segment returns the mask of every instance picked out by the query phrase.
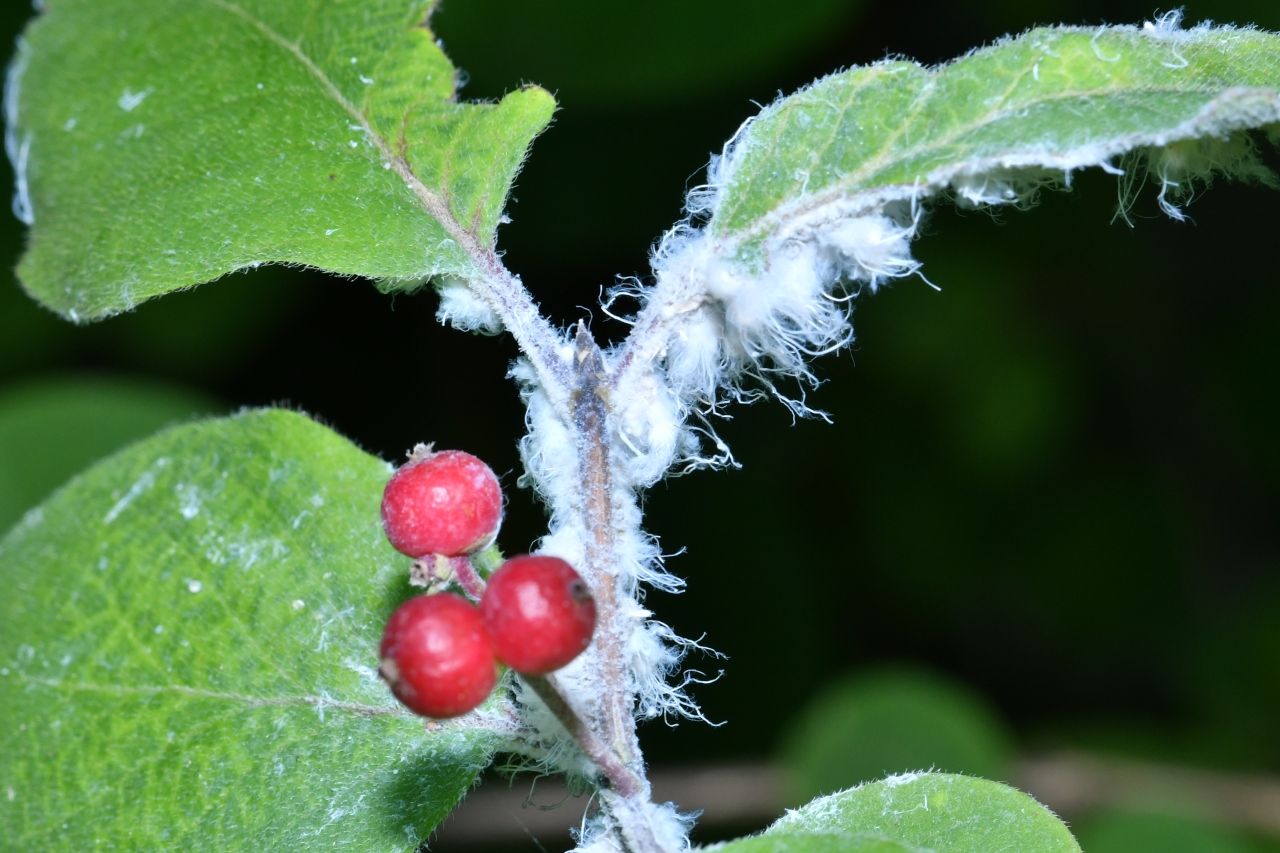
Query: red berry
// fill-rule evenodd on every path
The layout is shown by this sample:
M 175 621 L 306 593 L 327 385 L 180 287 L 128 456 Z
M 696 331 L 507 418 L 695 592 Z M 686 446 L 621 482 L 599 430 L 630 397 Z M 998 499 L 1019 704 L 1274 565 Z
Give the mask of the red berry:
M 385 488 L 382 503 L 382 515 L 385 532 L 392 545 L 407 556 L 418 558 L 431 554 L 456 556 L 473 552 L 489 545 L 496 536 L 502 517 L 502 494 L 496 475 L 484 462 L 465 452 L 450 450 L 431 454 L 411 461 L 396 471 Z
M 418 715 L 439 718 L 453 717 L 472 710 L 488 697 L 497 680 L 496 662 L 479 610 L 469 602 L 452 592 L 412 598 L 399 607 L 390 618 L 380 645 L 380 673 L 398 699 Z
M 493 650 L 498 659 L 518 672 L 535 675 L 545 674 L 566 665 L 587 647 L 591 639 L 596 619 L 596 607 L 586 582 L 565 560 L 549 556 L 520 556 L 507 561 L 490 577 L 480 607 Z

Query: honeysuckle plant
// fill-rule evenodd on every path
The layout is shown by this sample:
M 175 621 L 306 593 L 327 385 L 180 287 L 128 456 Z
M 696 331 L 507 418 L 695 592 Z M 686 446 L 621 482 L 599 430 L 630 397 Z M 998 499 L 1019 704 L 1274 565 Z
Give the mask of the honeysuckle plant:
M 537 552 L 568 560 L 589 583 L 599 613 L 593 642 L 546 687 L 509 674 L 478 710 L 446 721 L 422 720 L 397 703 L 377 673 L 379 639 L 391 611 L 411 594 L 409 559 L 392 550 L 379 525 L 379 500 L 393 468 L 303 414 L 276 408 L 178 426 L 121 452 L 74 479 L 0 540 L 0 850 L 417 850 L 498 753 L 593 788 L 598 805 L 576 839 L 580 850 L 664 853 L 685 849 L 692 818 L 652 798 L 635 724 L 659 716 L 700 717 L 681 658 L 692 647 L 643 607 L 644 589 L 680 590 L 642 524 L 641 493 L 673 472 L 731 464 L 714 420 L 730 404 L 771 396 L 802 416 L 814 358 L 850 345 L 850 302 L 920 270 L 910 248 L 930 204 L 1021 205 L 1094 166 L 1120 176 L 1126 187 L 1153 185 L 1167 214 L 1214 175 L 1275 183 L 1255 152 L 1280 132 L 1280 36 L 1247 27 L 1183 26 L 1177 13 L 1137 26 L 1035 28 L 933 69 L 899 59 L 839 71 L 771 104 L 739 128 L 688 199 L 688 216 L 657 241 L 648 280 L 623 282 L 605 297 L 606 311 L 636 305 L 625 340 L 599 342 L 585 321 L 561 329 L 541 315 L 533 293 L 505 267 L 495 241 L 509 191 L 530 146 L 557 108 L 548 91 L 528 85 L 491 104 L 459 101 L 454 69 L 429 26 L 427 0 L 47 0 L 20 43 L 6 85 L 7 150 L 17 172 L 14 213 L 31 227 L 18 275 L 33 299 L 79 324 L 127 311 L 145 300 L 265 263 L 303 265 L 370 280 L 387 294 L 435 287 L 440 321 L 461 331 L 512 335 L 522 354 L 511 370 L 527 409 L 523 480 L 547 503 L 551 520 Z M 1025 794 L 991 780 L 911 772 L 818 799 L 732 847 L 736 852 L 1078 851 L 1068 828 Z

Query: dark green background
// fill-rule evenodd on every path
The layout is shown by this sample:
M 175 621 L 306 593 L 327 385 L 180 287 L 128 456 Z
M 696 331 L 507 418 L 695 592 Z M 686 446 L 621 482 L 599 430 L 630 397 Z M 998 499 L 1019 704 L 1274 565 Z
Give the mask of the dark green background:
M 1275 247 L 1280 235 L 1280 194 L 1223 184 L 1195 202 L 1184 225 L 1159 216 L 1151 188 L 1136 204 L 1133 227 L 1115 221 L 1116 179 L 1089 173 L 1068 193 L 1048 193 L 1035 211 L 965 212 L 937 205 L 916 248 L 940 294 L 911 279 L 856 305 L 856 349 L 818 362 L 825 385 L 810 398 L 835 420 L 794 424 L 777 403 L 735 409 L 721 430 L 744 469 L 679 478 L 654 489 L 645 507 L 668 552 L 688 548 L 668 566 L 690 580 L 687 594 L 649 596 L 658 617 L 729 655 L 724 678 L 695 692 L 718 727 L 650 724 L 642 734 L 655 763 L 770 754 L 794 711 L 833 676 L 872 664 L 911 661 L 951 674 L 991 699 L 1027 746 L 1079 745 L 1215 766 L 1280 771 L 1280 309 Z M 615 274 L 644 274 L 648 247 L 680 214 L 684 190 L 700 182 L 708 158 L 760 104 L 837 68 L 899 54 L 934 63 L 1034 23 L 1138 22 L 1153 11 L 1145 2 L 830 0 L 786 7 L 758 2 L 603 4 L 581 0 L 542 2 L 507 20 L 500 0 L 448 0 L 435 22 L 454 60 L 473 74 L 464 96 L 488 99 L 530 79 L 556 91 L 563 107 L 520 178 L 499 245 L 548 311 L 563 323 L 590 312 L 597 335 L 615 339 L 625 331 L 594 307 Z M 74 328 L 34 305 L 8 280 L 0 288 L 0 391 L 51 377 L 98 375 L 165 383 L 221 402 L 219 411 L 278 402 L 305 409 L 389 460 L 420 440 L 466 449 L 489 459 L 510 489 L 505 549 L 522 551 L 543 531 L 543 513 L 515 483 L 522 413 L 506 371 L 512 344 L 440 328 L 433 294 L 384 298 L 368 284 L 297 271 L 261 270 L 162 299 L 92 328 Z M 1271 0 L 1200 0 L 1187 13 L 1280 29 L 1280 8 Z M 24 235 L 11 217 L 0 228 L 0 252 L 11 269 Z M 17 32 L 28 11 L 18 2 L 5 7 L 5 39 Z

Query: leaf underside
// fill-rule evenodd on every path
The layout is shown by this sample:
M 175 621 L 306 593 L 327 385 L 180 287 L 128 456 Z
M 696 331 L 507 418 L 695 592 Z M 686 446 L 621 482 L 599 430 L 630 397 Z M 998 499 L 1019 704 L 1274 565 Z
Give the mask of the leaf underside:
M 767 108 L 745 128 L 721 161 L 710 229 L 720 240 L 747 246 L 797 218 L 855 213 L 892 200 L 919 199 L 945 189 L 982 203 L 1018 200 L 1017 185 L 1066 176 L 1074 169 L 1106 164 L 1123 153 L 1199 139 L 1215 143 L 1231 133 L 1280 122 L 1280 36 L 1253 29 L 1218 28 L 1177 29 L 1173 18 L 1153 26 L 1035 29 L 932 70 L 907 61 L 887 61 L 834 74 Z M 1163 165 L 1172 180 L 1184 172 L 1231 170 L 1231 158 L 1193 147 L 1176 151 Z
M 0 850 L 236 851 L 241 850 L 412 851 L 457 802 L 498 744 L 486 731 L 448 724 L 431 731 L 397 704 L 374 672 L 382 624 L 408 590 L 405 560 L 389 548 L 378 524 L 378 500 L 390 469 L 332 432 L 295 413 L 275 409 L 178 427 L 126 450 L 75 479 L 0 541 L 6 593 L 0 600 Z
M 30 26 L 7 93 L 18 122 L 10 128 L 10 150 L 19 167 L 19 208 L 27 207 L 35 225 L 18 273 L 32 296 L 71 319 L 85 320 L 126 310 L 144 299 L 266 262 L 297 264 L 382 280 L 388 288 L 416 286 L 431 276 L 475 277 L 474 247 L 491 248 L 510 186 L 532 138 L 545 127 L 555 106 L 550 94 L 533 86 L 511 93 L 497 104 L 456 104 L 454 70 L 425 23 L 432 4 L 426 0 L 193 0 L 48 0 L 45 13 Z
M 759 839 L 785 839 L 787 846 L 772 850 L 736 850 L 740 843 L 725 845 L 735 853 L 840 853 L 828 841 L 800 842 L 805 836 L 854 836 L 849 852 L 930 851 L 934 853 L 991 853 L 995 851 L 1017 851 L 1021 853 L 1079 853 L 1080 848 L 1065 825 L 1032 798 L 1006 785 L 979 778 L 941 773 L 903 774 L 818 799 L 778 820 Z M 873 839 L 892 846 L 868 846 Z

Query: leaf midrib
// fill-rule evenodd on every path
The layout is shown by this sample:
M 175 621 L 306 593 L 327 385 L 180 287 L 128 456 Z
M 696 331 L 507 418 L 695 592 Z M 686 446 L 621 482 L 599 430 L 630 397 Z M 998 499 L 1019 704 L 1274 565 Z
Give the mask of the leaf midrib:
M 287 39 L 269 25 L 230 0 L 207 0 L 210 4 L 238 17 L 255 28 L 277 46 L 298 61 L 321 85 L 328 97 L 340 106 L 354 120 L 359 123 L 367 137 L 373 141 L 384 161 L 389 164 L 419 201 L 423 207 L 467 253 L 479 266 L 481 253 L 475 236 L 465 229 L 454 219 L 445 196 L 427 187 L 414 172 L 406 157 L 396 153 L 386 139 L 374 130 L 363 112 L 348 100 L 319 66 L 296 44 Z

